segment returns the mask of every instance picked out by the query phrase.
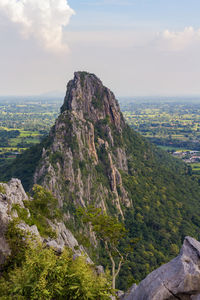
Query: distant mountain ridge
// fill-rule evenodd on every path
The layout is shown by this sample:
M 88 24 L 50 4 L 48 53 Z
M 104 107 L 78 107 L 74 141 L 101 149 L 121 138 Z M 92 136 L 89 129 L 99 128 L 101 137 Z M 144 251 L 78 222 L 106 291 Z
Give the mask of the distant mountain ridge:
M 129 233 L 121 246 L 124 251 L 132 238 L 140 238 L 140 242 L 136 245 L 130 257 L 130 261 L 124 266 L 119 281 L 122 288 L 127 288 L 127 281 L 131 284 L 133 280 L 140 280 L 156 267 L 165 262 L 178 253 L 178 248 L 186 235 L 190 235 L 200 240 L 199 226 L 200 220 L 199 214 L 200 208 L 200 188 L 197 182 L 190 176 L 187 166 L 180 161 L 173 158 L 163 151 L 157 148 L 140 135 L 134 131 L 126 124 L 117 101 L 113 93 L 103 85 L 96 75 L 85 72 L 76 72 L 73 79 L 68 83 L 66 96 L 60 114 L 50 132 L 49 136 L 40 144 L 26 151 L 11 164 L 0 170 L 0 180 L 7 180 L 13 177 L 20 178 L 27 191 L 35 182 L 52 191 L 54 195 L 59 201 L 59 205 L 63 212 L 66 226 L 71 229 L 78 240 L 89 233 L 83 228 L 75 213 L 78 206 L 96 205 L 124 222 Z M 102 248 L 98 247 L 95 251 L 98 252 L 96 259 L 105 266 L 108 261 Z

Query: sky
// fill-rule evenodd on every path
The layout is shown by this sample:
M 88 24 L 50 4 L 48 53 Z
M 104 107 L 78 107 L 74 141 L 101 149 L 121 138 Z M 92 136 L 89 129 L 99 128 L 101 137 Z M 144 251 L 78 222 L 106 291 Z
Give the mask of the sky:
M 199 82 L 200 74 L 200 0 L 194 0 L 67 0 L 0 0 L 0 95 L 38 95 L 50 92 L 58 92 L 65 93 L 67 82 L 73 77 L 73 73 L 80 70 L 95 73 L 118 97 L 147 96 L 184 96 L 200 95 L 200 86 Z

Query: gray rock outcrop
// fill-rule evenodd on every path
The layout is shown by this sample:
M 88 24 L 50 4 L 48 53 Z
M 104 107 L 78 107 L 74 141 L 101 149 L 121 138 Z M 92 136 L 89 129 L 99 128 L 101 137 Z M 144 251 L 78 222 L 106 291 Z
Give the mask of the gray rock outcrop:
M 0 183 L 0 237 L 0 266 L 4 263 L 6 258 L 10 253 L 9 245 L 7 241 L 5 236 L 7 229 L 7 227 L 12 218 L 17 216 L 16 211 L 12 211 L 12 208 L 14 204 L 20 206 L 24 208 L 24 204 L 23 201 L 28 199 L 28 198 L 23 188 L 20 180 L 16 179 L 11 179 L 7 184 L 5 183 Z
M 177 299 L 186 300 L 200 300 L 200 242 L 190 237 L 186 237 L 179 255 L 167 264 L 163 265 L 159 268 L 148 275 L 136 288 L 135 284 L 132 289 L 123 297 L 123 300 L 173 300 Z
M 3 265 L 8 255 L 12 254 L 11 253 L 8 242 L 6 238 L 6 233 L 9 223 L 16 218 L 18 218 L 18 214 L 16 209 L 14 205 L 18 205 L 20 207 L 25 209 L 24 202 L 29 199 L 27 195 L 24 190 L 20 180 L 16 179 L 12 179 L 7 183 L 0 183 L 0 266 Z M 58 253 L 62 252 L 65 246 L 71 248 L 76 255 L 80 255 L 83 253 L 86 255 L 84 248 L 80 246 L 70 230 L 68 230 L 63 222 L 54 222 L 49 221 L 49 224 L 56 233 L 56 239 L 48 238 L 43 238 L 40 234 L 36 225 L 30 226 L 23 221 L 21 221 L 17 226 L 22 230 L 29 233 L 42 243 L 44 243 L 48 246 L 54 248 Z M 92 264 L 92 261 L 88 258 L 88 262 Z M 28 215 L 30 218 L 30 213 L 27 208 Z

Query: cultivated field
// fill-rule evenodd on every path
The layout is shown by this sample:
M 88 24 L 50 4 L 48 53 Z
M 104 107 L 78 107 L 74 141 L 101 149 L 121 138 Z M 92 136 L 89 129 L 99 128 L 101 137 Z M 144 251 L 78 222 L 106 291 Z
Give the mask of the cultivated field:
M 170 101 L 160 102 L 151 100 L 146 102 L 138 101 L 127 103 L 123 103 L 121 100 L 121 107 L 124 115 L 129 125 L 144 136 L 157 145 L 167 151 L 173 153 L 178 157 L 183 159 L 190 164 L 194 172 L 198 172 L 200 175 L 200 102 L 182 102 Z M 194 156 L 194 151 L 198 151 Z

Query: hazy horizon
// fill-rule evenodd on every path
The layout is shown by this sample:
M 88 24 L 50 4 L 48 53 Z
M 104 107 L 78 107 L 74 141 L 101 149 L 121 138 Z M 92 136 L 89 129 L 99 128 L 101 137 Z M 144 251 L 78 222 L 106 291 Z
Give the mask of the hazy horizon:
M 192 96 L 193 95 L 188 95 L 162 96 L 154 95 L 148 96 L 144 95 L 136 96 L 138 95 L 132 96 L 119 96 L 115 95 L 120 104 L 126 103 L 137 102 L 145 103 L 146 102 L 150 102 L 154 103 L 159 102 L 172 102 L 177 103 L 175 102 L 190 103 L 200 103 L 200 95 Z M 53 101 L 53 102 L 57 101 L 61 103 L 62 104 L 64 100 L 65 94 L 63 95 L 59 94 L 57 95 L 0 95 L 0 102 L 2 101 L 6 101 L 10 102 L 14 101 L 19 102 L 21 101 L 22 103 L 27 102 L 35 102 L 39 101 L 43 102 L 47 101 Z
M 0 0 L 0 62 L 1 68 L 0 79 L 1 85 L 0 94 L 4 96 L 17 95 L 27 96 L 44 94 L 52 90 L 64 93 L 66 84 L 73 76 L 74 71 L 83 70 L 96 74 L 118 97 L 147 96 L 177 96 L 200 95 L 200 86 L 198 80 L 200 76 L 200 23 L 199 16 L 200 2 L 196 0 L 170 0 L 166 2 L 157 0 L 64 0 L 29 0 L 25 1 L 19 0 Z

